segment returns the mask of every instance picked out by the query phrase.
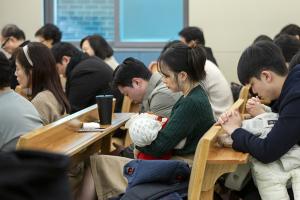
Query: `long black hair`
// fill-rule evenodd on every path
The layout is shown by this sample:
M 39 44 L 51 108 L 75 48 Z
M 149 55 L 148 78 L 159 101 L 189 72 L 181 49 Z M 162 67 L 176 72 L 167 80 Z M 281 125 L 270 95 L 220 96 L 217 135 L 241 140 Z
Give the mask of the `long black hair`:
M 16 52 L 16 59 L 24 68 L 26 74 L 31 82 L 32 90 L 32 94 L 31 98 L 33 98 L 40 92 L 45 90 L 49 90 L 55 97 L 59 103 L 63 108 L 61 115 L 66 112 L 69 113 L 70 109 L 70 105 L 64 92 L 61 84 L 59 75 L 56 67 L 56 63 L 54 58 L 49 48 L 43 44 L 36 42 L 32 42 L 27 45 L 28 51 L 28 56 L 32 62 L 32 66 L 29 62 L 24 52 L 24 47 L 19 47 Z

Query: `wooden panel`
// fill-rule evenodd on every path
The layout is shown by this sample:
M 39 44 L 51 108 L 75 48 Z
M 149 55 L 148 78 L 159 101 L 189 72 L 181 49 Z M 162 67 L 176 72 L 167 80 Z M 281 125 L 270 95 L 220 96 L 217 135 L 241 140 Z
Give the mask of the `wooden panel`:
M 210 148 L 209 153 L 207 160 L 208 163 L 211 164 L 243 164 L 247 163 L 249 155 L 241 152 L 238 152 L 234 150 L 231 148 L 222 148 L 213 146 L 213 147 Z
M 248 162 L 249 155 L 244 153 L 234 151 L 232 148 L 220 148 L 215 145 L 216 140 L 218 135 L 224 132 L 221 126 L 213 125 L 202 137 L 198 143 L 195 154 L 193 162 L 192 170 L 189 184 L 188 195 L 188 199 L 195 200 L 203 199 L 208 200 L 212 200 L 213 198 L 214 185 L 216 181 L 222 174 L 232 172 L 236 169 L 239 164 L 243 164 Z M 240 112 L 244 111 L 241 108 L 243 107 L 246 100 L 242 99 L 238 99 L 231 107 L 230 110 L 239 110 Z
M 132 114 L 130 113 L 116 113 L 113 115 L 112 124 L 106 127 L 106 129 L 102 132 L 87 132 L 81 133 L 76 131 L 81 125 L 81 121 L 85 122 L 98 121 L 98 115 L 97 106 L 93 105 L 83 110 L 66 117 L 57 121 L 46 126 L 35 130 L 31 132 L 20 137 L 17 145 L 17 149 L 27 149 L 40 150 L 65 154 L 71 157 L 74 157 L 74 160 L 83 160 L 76 157 L 81 157 L 76 154 L 90 155 L 95 152 L 99 151 L 100 149 L 105 152 L 109 151 L 110 141 L 111 134 L 117 129 L 122 126 L 129 119 Z M 97 149 L 92 145 L 97 143 Z M 100 140 L 104 140 L 100 142 Z
M 122 112 L 138 113 L 140 109 L 140 105 L 132 102 L 128 96 L 124 96 L 123 102 L 122 106 L 121 111 Z

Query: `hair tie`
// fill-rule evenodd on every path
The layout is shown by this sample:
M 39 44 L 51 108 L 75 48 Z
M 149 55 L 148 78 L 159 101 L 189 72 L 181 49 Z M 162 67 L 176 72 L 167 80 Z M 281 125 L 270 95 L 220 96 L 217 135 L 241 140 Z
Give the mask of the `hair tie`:
M 29 64 L 33 67 L 33 63 L 29 56 L 28 51 L 28 45 L 27 45 L 22 48 L 26 58 Z

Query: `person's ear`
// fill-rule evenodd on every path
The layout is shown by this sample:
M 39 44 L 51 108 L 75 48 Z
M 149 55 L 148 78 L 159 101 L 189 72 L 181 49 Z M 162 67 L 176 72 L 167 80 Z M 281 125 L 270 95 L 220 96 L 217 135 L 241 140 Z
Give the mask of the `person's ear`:
M 141 78 L 132 78 L 132 84 L 133 88 L 136 88 L 141 87 L 142 83 L 142 82 Z
M 267 82 L 270 83 L 273 79 L 273 74 L 269 71 L 265 70 L 261 72 L 261 78 L 262 80 Z
M 188 76 L 186 72 L 182 71 L 178 73 L 178 79 L 182 81 L 186 81 L 188 78 Z
M 60 62 L 64 65 L 68 65 L 71 59 L 69 56 L 63 56 L 62 58 L 62 62 Z

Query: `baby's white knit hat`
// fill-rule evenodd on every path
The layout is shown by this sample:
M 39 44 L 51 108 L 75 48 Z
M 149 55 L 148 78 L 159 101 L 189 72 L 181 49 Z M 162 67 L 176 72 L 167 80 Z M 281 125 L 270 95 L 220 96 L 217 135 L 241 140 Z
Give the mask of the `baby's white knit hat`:
M 134 144 L 140 147 L 143 147 L 151 144 L 156 138 L 159 131 L 162 127 L 161 123 L 152 116 L 148 114 L 140 114 L 129 120 L 129 124 L 128 122 L 127 126 L 129 129 L 129 134 Z

